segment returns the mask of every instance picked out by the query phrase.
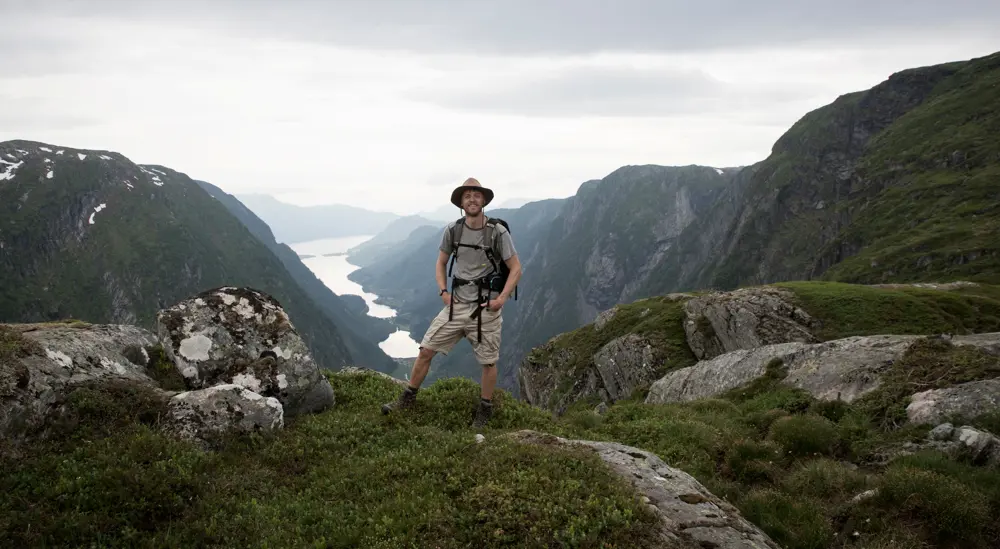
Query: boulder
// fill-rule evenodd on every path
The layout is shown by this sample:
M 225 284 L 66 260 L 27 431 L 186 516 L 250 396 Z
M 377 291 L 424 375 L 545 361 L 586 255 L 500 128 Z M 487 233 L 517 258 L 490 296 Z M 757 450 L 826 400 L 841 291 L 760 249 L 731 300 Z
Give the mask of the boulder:
M 222 384 L 203 389 L 179 393 L 171 398 L 168 405 L 169 412 L 168 429 L 183 438 L 204 445 L 209 445 L 218 436 L 232 432 L 270 432 L 284 428 L 282 404 L 275 397 L 265 397 L 240 385 L 234 384 Z
M 403 387 L 406 387 L 410 384 L 407 381 L 394 377 L 386 373 L 369 368 L 352 366 L 350 367 L 345 367 L 339 371 L 340 374 L 353 375 L 371 375 L 383 378 L 393 382 Z
M 206 291 L 159 312 L 157 318 L 157 332 L 167 355 L 175 364 L 190 389 L 200 389 L 222 384 L 235 384 L 243 386 L 266 397 L 273 396 L 281 402 L 286 417 L 321 411 L 334 405 L 334 394 L 328 380 L 323 376 L 304 342 L 298 334 L 281 305 L 270 295 L 248 288 L 223 287 Z
M 712 397 L 744 385 L 764 375 L 769 362 L 779 360 L 787 373 L 783 380 L 785 384 L 805 390 L 818 399 L 851 402 L 878 387 L 883 373 L 894 363 L 918 340 L 925 337 L 914 335 L 876 335 L 851 337 L 815 344 L 793 343 L 772 344 L 749 350 L 733 351 L 669 373 L 652 384 L 646 403 L 660 403 L 686 401 Z M 960 394 L 948 389 L 946 393 L 924 392 L 920 398 L 933 400 L 933 406 L 943 409 L 988 409 L 996 403 L 1000 396 L 988 385 L 971 385 Z M 950 341 L 953 345 L 973 346 L 988 351 L 1000 343 L 1000 333 L 953 336 Z M 927 407 L 930 403 L 913 403 L 911 407 Z M 928 422 L 937 423 L 933 414 Z
M 788 290 L 768 286 L 737 289 L 730 292 L 714 292 L 687 300 L 684 306 L 685 316 L 684 326 L 689 346 L 699 360 L 710 359 L 728 352 L 788 342 L 814 343 L 819 341 L 812 331 L 819 325 L 809 314 L 794 304 L 794 294 Z
M 146 373 L 149 359 L 148 349 L 158 343 L 152 333 L 134 326 L 122 325 L 93 325 L 81 322 L 69 323 L 53 323 L 0 325 L 0 435 L 15 436 L 40 429 L 68 392 L 75 386 L 90 382 L 111 379 L 128 380 L 157 388 L 156 382 Z
M 662 548 L 691 547 L 711 547 L 717 549 L 777 549 L 781 547 L 762 531 L 743 517 L 737 508 L 713 494 L 692 476 L 668 465 L 653 453 L 617 443 L 566 439 L 530 430 L 523 430 L 509 434 L 512 439 L 523 443 L 587 447 L 596 452 L 612 471 L 634 488 L 651 511 L 659 517 L 661 526 L 659 534 Z
M 933 389 L 914 394 L 906 409 L 908 421 L 918 424 L 935 424 L 943 422 L 954 416 L 972 418 L 988 413 L 1000 410 L 1000 378 L 969 382 L 941 389 Z
M 957 459 L 966 460 L 974 464 L 992 467 L 1000 467 L 1000 438 L 984 430 L 965 425 L 956 428 L 952 423 L 944 423 L 934 428 L 928 433 L 927 442 L 920 444 L 908 443 L 907 450 L 915 451 L 930 448 L 942 451 Z

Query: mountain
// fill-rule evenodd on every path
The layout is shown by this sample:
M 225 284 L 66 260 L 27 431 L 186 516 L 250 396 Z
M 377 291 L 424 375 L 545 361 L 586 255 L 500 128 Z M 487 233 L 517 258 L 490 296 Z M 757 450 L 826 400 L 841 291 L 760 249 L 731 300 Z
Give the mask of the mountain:
M 711 287 L 723 289 L 783 280 L 818 279 L 868 283 L 931 280 L 1000 281 L 1000 241 L 995 236 L 1000 226 L 1000 208 L 996 184 L 1000 171 L 1000 143 L 994 138 L 1000 126 L 1000 57 L 999 53 L 982 58 L 900 71 L 870 90 L 847 94 L 803 117 L 775 143 L 770 157 L 740 172 L 713 207 L 713 216 L 698 219 L 680 238 L 681 245 L 667 255 L 638 295 Z
M 336 324 L 295 281 L 280 260 L 217 200 L 186 175 L 159 165 L 137 165 L 119 153 L 71 148 L 17 139 L 0 144 L 0 322 L 38 322 L 72 318 L 98 323 L 126 323 L 152 328 L 156 311 L 209 288 L 236 285 L 253 287 L 274 296 L 285 307 L 298 330 L 323 368 L 339 368 L 353 363 L 353 358 Z
M 739 168 L 625 166 L 601 179 L 582 183 L 576 194 L 548 213 L 531 258 L 526 261 L 520 302 L 512 302 L 505 321 L 499 385 L 516 392 L 516 367 L 534 346 L 593 321 L 598 313 L 621 303 L 671 293 L 810 279 L 866 283 L 964 280 L 1000 282 L 1000 205 L 996 182 L 1000 174 L 1000 143 L 994 137 L 1000 126 L 1000 53 L 978 59 L 901 71 L 869 90 L 850 93 L 805 115 L 776 141 L 770 155 L 759 163 Z M 431 300 L 417 305 L 416 292 L 432 292 L 432 283 L 393 278 L 381 263 L 354 273 L 411 320 L 411 326 L 425 326 L 432 315 Z M 433 243 L 428 240 L 418 257 L 431 257 Z M 523 235 L 514 225 L 515 243 Z
M 428 226 L 437 226 L 439 223 L 418 215 L 411 215 L 402 217 L 393 221 L 384 229 L 369 240 L 348 250 L 348 259 L 351 264 L 363 267 L 374 263 L 385 254 L 392 253 L 395 244 L 406 240 L 416 229 Z
M 247 227 L 249 231 L 279 259 L 295 282 L 299 285 L 311 301 L 323 311 L 333 321 L 341 335 L 355 365 L 385 372 L 394 372 L 397 364 L 378 345 L 396 330 L 389 320 L 367 316 L 367 310 L 358 306 L 358 301 L 364 306 L 363 300 L 356 296 L 339 296 L 331 291 L 299 258 L 296 252 L 286 244 L 278 243 L 267 225 L 236 198 L 213 185 L 203 181 L 195 181 Z
M 378 212 L 346 205 L 336 205 L 299 206 L 281 202 L 269 195 L 257 194 L 241 194 L 236 197 L 247 207 L 270 226 L 277 241 L 288 244 L 293 244 L 317 239 L 373 235 L 379 233 L 390 223 L 401 216 L 386 212 Z

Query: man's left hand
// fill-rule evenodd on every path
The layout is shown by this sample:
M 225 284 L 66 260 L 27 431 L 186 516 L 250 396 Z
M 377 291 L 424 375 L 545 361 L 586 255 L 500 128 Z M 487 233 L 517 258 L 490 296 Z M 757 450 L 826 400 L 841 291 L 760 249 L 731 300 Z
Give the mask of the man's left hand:
M 506 301 L 506 299 L 502 295 L 495 299 L 489 299 L 488 306 L 491 311 L 498 311 L 502 308 Z

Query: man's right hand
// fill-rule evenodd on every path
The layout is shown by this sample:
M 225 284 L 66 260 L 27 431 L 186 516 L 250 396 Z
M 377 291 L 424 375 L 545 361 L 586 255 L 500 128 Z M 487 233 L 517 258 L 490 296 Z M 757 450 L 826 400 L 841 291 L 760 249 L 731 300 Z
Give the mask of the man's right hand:
M 451 294 L 447 292 L 446 292 L 441 295 L 441 297 L 443 302 L 445 306 L 450 306 L 451 304 Z

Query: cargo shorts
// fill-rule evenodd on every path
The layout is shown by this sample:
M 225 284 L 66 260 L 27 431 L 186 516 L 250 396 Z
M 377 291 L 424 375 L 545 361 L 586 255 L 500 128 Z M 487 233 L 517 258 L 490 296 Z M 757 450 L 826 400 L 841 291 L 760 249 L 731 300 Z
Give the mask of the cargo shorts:
M 497 364 L 499 357 L 499 350 L 501 341 L 502 311 L 492 311 L 487 307 L 482 310 L 482 341 L 478 337 L 478 319 L 469 317 L 478 305 L 475 303 L 456 302 L 453 307 L 452 320 L 448 321 L 450 307 L 445 306 L 432 321 L 421 343 L 421 347 L 446 355 L 463 338 L 468 339 L 471 344 L 478 363 L 482 365 Z

